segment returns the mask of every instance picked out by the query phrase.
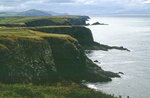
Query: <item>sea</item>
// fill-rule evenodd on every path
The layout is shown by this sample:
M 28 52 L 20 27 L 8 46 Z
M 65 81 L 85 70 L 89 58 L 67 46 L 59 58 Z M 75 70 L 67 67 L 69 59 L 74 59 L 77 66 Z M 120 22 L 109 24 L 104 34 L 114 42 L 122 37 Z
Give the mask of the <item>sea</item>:
M 100 83 L 101 82 L 95 83 L 86 83 L 87 86 L 96 90 L 101 91 L 108 94 L 112 94 L 118 97 L 118 96 L 122 96 L 122 98 L 127 98 L 128 95 L 129 97 L 130 98 L 150 98 L 150 15 L 118 15 L 114 16 L 91 16 L 91 19 L 87 22 L 90 23 L 98 22 L 102 23 L 107 24 L 109 25 L 91 25 L 86 27 L 92 30 L 94 40 L 99 43 L 114 46 L 122 46 L 127 48 L 132 51 L 128 52 L 129 51 L 114 50 L 104 51 L 98 50 L 94 50 L 87 54 L 86 54 L 90 59 L 99 61 L 99 63 L 95 63 L 103 69 L 107 71 L 117 72 L 121 72 L 125 73 L 121 75 L 121 78 L 112 78 L 112 81 L 108 82 Z

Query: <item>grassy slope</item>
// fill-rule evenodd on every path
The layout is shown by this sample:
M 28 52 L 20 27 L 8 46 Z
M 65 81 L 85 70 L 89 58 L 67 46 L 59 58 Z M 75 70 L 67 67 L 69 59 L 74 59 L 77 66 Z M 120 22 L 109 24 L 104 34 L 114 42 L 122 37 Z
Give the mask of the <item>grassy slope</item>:
M 14 85 L 5 85 L 1 84 L 0 87 L 0 97 L 3 98 L 17 98 L 15 97 L 20 98 L 116 98 L 110 95 L 105 94 L 101 92 L 98 92 L 91 89 L 89 89 L 85 87 L 80 86 L 76 84 L 73 84 L 65 86 L 61 86 L 61 85 L 59 82 L 58 85 L 54 86 L 38 86 L 18 84 Z
M 71 15 L 73 16 L 55 16 L 41 17 L 8 17 L 0 18 L 0 24 L 7 24 L 20 23 L 25 23 L 30 21 L 44 19 L 48 19 L 53 21 L 57 23 L 57 22 L 62 23 L 68 20 L 66 19 L 68 18 L 72 18 L 77 19 L 81 18 L 81 16 L 77 16 Z
M 66 35 L 60 34 L 62 35 L 58 34 L 49 34 L 36 31 L 34 31 L 22 28 L 19 28 L 15 27 L 17 28 L 12 28 L 0 27 L 0 38 L 9 37 L 13 38 L 14 37 L 30 38 L 41 39 L 43 37 L 52 37 L 57 38 L 68 39 L 77 40 L 68 35 Z

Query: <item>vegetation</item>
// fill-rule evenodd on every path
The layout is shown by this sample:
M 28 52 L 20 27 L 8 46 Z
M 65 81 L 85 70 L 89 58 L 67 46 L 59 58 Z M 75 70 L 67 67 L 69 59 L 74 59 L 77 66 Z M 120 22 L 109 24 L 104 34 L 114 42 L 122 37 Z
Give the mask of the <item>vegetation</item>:
M 4 27 L 0 27 L 0 38 L 5 38 L 3 37 L 10 38 L 20 37 L 25 38 L 34 38 L 41 39 L 41 38 L 46 36 L 50 37 L 59 38 L 66 39 L 77 40 L 68 35 L 63 34 L 59 35 L 61 34 L 49 34 L 37 31 L 33 31 L 29 29 L 18 27 L 12 28 Z
M 91 89 L 85 88 L 87 87 L 80 86 L 76 84 L 69 85 L 65 86 L 61 86 L 60 82 L 59 84 L 58 82 L 57 86 L 39 86 L 27 85 L 21 84 L 7 85 L 1 84 L 0 87 L 0 97 L 3 98 L 116 98 L 110 95 L 104 94 L 105 93 L 95 91 Z
M 85 25 L 86 23 L 85 24 L 86 20 L 90 17 L 86 16 L 49 16 L 45 17 L 6 17 L 0 18 L 0 26 L 4 26 L 13 27 L 17 26 L 21 27 L 19 26 L 24 26 L 25 28 L 25 26 L 29 27 L 34 26 L 32 27 L 39 26 L 47 26 L 62 25 Z

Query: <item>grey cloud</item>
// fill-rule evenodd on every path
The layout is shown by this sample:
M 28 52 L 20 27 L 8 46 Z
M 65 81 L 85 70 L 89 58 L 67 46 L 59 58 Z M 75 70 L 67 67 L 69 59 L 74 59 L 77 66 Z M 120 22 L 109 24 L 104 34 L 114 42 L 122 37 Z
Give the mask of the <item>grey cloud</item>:
M 0 0 L 0 5 L 11 5 L 20 4 L 28 2 L 34 2 L 39 3 L 37 2 L 42 3 L 40 2 L 45 3 L 47 2 L 52 3 L 67 3 L 75 1 L 73 0 Z
M 9 10 L 14 11 L 19 11 L 31 9 L 47 10 L 51 11 L 62 12 L 74 14 L 87 14 L 91 13 L 95 14 L 99 13 L 103 14 L 112 13 L 119 13 L 121 12 L 123 13 L 134 12 L 132 11 L 137 12 L 141 11 L 147 13 L 145 12 L 149 12 L 150 8 L 149 4 L 142 3 L 145 1 L 150 1 L 150 0 L 115 0 L 0 0 L 0 10 L 3 11 Z
M 49 2 L 61 3 L 65 3 L 74 2 L 74 0 L 46 0 Z

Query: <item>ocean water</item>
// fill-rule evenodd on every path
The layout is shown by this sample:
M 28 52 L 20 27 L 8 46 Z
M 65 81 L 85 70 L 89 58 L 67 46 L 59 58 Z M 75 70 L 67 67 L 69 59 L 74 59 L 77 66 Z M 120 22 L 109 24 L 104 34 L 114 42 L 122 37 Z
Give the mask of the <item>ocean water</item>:
M 104 25 L 86 26 L 91 29 L 93 34 L 94 40 L 98 42 L 103 44 L 119 46 L 123 46 L 131 50 L 131 52 L 116 50 L 109 50 L 108 52 L 99 50 L 97 51 L 93 51 L 89 54 L 87 54 L 88 57 L 93 60 L 97 60 L 102 63 L 96 63 L 105 70 L 109 71 L 118 72 L 122 72 L 125 74 L 120 76 L 122 77 L 120 78 L 113 78 L 111 82 L 99 83 L 87 83 L 87 86 L 94 89 L 102 91 L 106 93 L 113 94 L 116 96 L 122 95 L 122 98 L 127 98 L 127 96 L 130 96 L 130 98 L 150 98 L 150 15 L 128 16 L 107 16 L 91 17 L 90 23 L 97 22 L 97 21 L 108 24 L 110 25 Z

